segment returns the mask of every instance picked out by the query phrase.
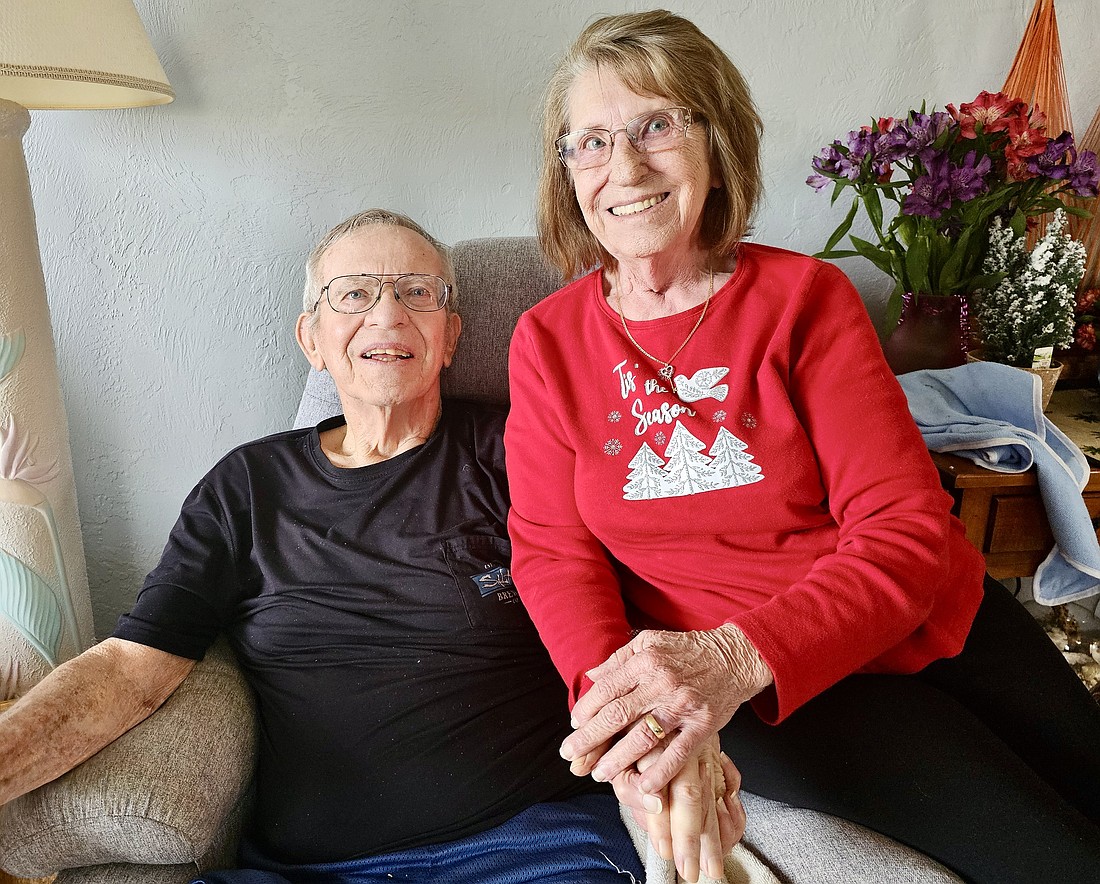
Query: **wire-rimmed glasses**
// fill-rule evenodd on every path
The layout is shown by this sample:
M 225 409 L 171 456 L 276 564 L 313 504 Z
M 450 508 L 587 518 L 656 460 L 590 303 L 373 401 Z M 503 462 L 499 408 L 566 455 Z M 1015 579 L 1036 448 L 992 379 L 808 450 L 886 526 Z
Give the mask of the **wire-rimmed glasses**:
M 565 167 L 576 170 L 590 168 L 606 164 L 611 158 L 615 136 L 620 132 L 625 133 L 632 146 L 640 152 L 651 153 L 678 147 L 682 144 L 693 121 L 692 110 L 682 107 L 675 107 L 648 112 L 631 120 L 621 129 L 588 128 L 564 134 L 556 140 L 559 158 Z
M 392 285 L 396 299 L 409 309 L 418 312 L 434 312 L 446 307 L 451 291 L 451 285 L 434 274 L 405 274 L 358 274 L 341 276 L 333 279 L 321 289 L 321 293 L 335 312 L 346 314 L 364 313 L 372 309 L 380 300 L 384 286 L 388 284 Z M 314 304 L 315 310 L 321 299 Z

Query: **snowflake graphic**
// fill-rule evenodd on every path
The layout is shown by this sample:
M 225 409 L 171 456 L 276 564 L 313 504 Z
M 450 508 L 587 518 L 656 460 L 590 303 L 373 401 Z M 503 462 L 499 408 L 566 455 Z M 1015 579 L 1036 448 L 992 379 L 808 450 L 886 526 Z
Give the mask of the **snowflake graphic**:
M 654 435 L 654 440 L 657 445 L 664 445 L 667 439 L 666 435 L 663 431 L 659 431 Z
M 610 439 L 604 444 L 603 449 L 604 453 L 610 456 L 615 456 L 621 453 L 623 446 L 620 440 L 616 439 Z
M 608 414 L 607 419 L 610 423 L 615 423 L 619 422 L 622 418 L 621 412 L 617 411 L 612 411 Z
M 724 421 L 727 417 L 727 412 L 723 410 L 718 410 L 713 414 L 712 419 L 713 422 L 718 423 Z
M 740 421 L 742 425 L 748 428 L 755 428 L 757 425 L 757 419 L 750 413 L 746 412 L 741 415 Z

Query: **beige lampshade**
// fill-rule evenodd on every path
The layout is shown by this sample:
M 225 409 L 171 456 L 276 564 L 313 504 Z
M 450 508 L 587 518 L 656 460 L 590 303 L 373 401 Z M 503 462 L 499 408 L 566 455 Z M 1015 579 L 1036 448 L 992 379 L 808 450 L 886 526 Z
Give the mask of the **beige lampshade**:
M 175 96 L 131 0 L 0 0 L 0 96 L 30 109 L 86 109 L 134 107 L 169 103 Z

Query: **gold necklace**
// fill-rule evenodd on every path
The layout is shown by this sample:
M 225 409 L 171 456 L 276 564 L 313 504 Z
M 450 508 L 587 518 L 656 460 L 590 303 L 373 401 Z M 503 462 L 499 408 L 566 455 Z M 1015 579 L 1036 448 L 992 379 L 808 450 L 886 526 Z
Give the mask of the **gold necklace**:
M 679 397 L 673 377 L 675 372 L 673 361 L 686 346 L 700 326 L 706 314 L 710 302 L 714 294 L 714 275 L 712 267 L 710 271 L 709 290 L 707 298 L 697 321 L 682 343 L 667 360 L 662 359 L 651 354 L 640 345 L 630 332 L 621 305 L 621 297 L 616 294 L 616 307 L 625 333 L 632 344 L 639 352 L 653 362 L 661 364 L 658 374 L 669 383 L 672 388 L 672 392 Z

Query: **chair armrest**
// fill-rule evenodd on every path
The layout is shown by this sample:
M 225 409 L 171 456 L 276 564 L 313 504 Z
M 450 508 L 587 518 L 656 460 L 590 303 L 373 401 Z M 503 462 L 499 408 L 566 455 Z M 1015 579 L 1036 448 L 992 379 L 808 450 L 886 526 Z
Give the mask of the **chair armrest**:
M 106 863 L 198 864 L 213 845 L 229 813 L 240 800 L 252 777 L 255 748 L 255 718 L 252 695 L 227 645 L 221 640 L 194 669 L 159 710 L 74 770 L 0 808 L 0 867 L 17 876 L 38 877 L 64 869 Z

